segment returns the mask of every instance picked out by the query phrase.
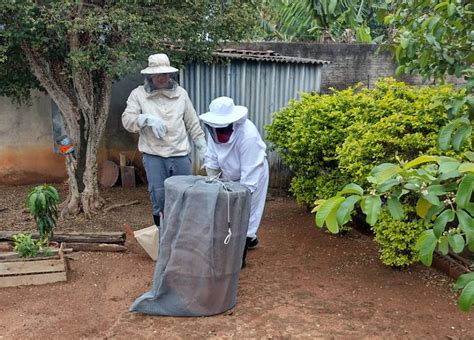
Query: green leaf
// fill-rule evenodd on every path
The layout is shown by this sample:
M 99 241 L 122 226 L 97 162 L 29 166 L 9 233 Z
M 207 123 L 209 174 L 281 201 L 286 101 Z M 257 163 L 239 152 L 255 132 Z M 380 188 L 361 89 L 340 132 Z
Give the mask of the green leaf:
M 459 185 L 458 190 L 456 194 L 456 203 L 459 208 L 466 209 L 470 201 L 472 194 L 474 186 L 474 174 L 470 173 L 463 178 Z
M 460 276 L 453 287 L 456 290 L 462 289 L 463 288 L 469 283 L 473 281 L 474 281 L 474 272 L 469 272 L 471 273 L 467 273 Z
M 468 152 L 465 152 L 465 155 L 468 160 L 472 162 L 474 162 L 474 152 L 470 151 L 466 151 Z
M 474 216 L 474 203 L 469 203 L 465 209 L 466 210 L 467 210 L 470 215 L 473 216 Z
M 342 190 L 338 192 L 338 195 L 347 194 L 354 194 L 362 196 L 364 191 L 360 186 L 354 183 L 352 183 L 347 185 L 342 189 Z
M 400 184 L 400 182 L 396 179 L 390 179 L 376 186 L 377 191 L 380 192 L 384 192 L 388 191 L 395 186 Z
M 422 196 L 433 205 L 435 206 L 439 206 L 441 203 L 437 195 L 436 195 L 432 193 L 428 193 L 428 194 Z
M 418 157 L 404 165 L 403 168 L 406 170 L 413 168 L 415 166 L 426 163 L 430 162 L 434 162 L 438 161 L 439 157 L 435 156 L 424 155 L 419 157 Z
M 321 204 L 316 214 L 316 225 L 319 227 L 323 227 L 325 222 L 332 210 L 337 209 L 339 206 L 345 199 L 344 197 L 332 197 Z
M 380 198 L 381 197 L 372 195 L 368 197 L 362 202 L 361 208 L 366 215 L 366 222 L 373 226 L 376 222 L 381 211 L 381 207 L 382 203 Z
M 30 212 L 34 217 L 35 213 L 36 201 L 38 194 L 35 192 L 31 192 L 28 201 L 28 206 L 30 210 Z
M 460 309 L 466 312 L 470 312 L 471 308 L 474 303 L 474 281 L 470 281 L 465 287 L 461 293 L 460 297 L 459 298 L 458 305 Z
M 41 191 L 38 195 L 38 200 L 43 211 L 44 209 L 45 211 L 46 205 L 46 198 L 44 193 L 42 192 Z
M 448 6 L 447 10 L 448 14 L 448 16 L 452 16 L 455 12 L 456 8 L 456 5 L 454 3 L 450 3 Z
M 467 241 L 467 243 L 469 243 L 474 240 L 474 218 L 473 218 L 467 213 L 463 210 L 457 210 L 456 213 L 458 220 L 460 229 L 465 233 Z
M 336 7 L 338 1 L 336 0 L 330 0 L 330 2 L 328 8 L 328 14 L 333 14 Z
M 357 203 L 361 198 L 361 197 L 357 195 L 354 195 L 347 197 L 341 204 L 337 210 L 337 221 L 341 226 L 345 224 L 349 221 L 354 208 L 355 203 Z
M 459 234 L 456 234 L 452 235 L 448 235 L 448 240 L 449 244 L 455 253 L 459 253 L 463 251 L 465 244 L 464 238 Z
M 422 197 L 421 196 L 418 200 L 415 208 L 417 215 L 421 217 L 422 218 L 426 218 L 427 213 L 428 211 L 432 206 L 433 205 Z
M 464 162 L 466 163 L 462 163 L 459 167 L 459 172 L 463 173 L 470 172 L 474 172 L 474 163 L 470 162 Z
M 402 170 L 399 166 L 391 163 L 384 163 L 377 166 L 372 170 L 371 174 L 376 180 L 375 184 L 380 184 L 391 178 L 396 175 L 403 171 Z
M 449 2 L 447 1 L 443 2 L 442 2 L 438 4 L 434 7 L 434 11 L 438 11 L 438 10 L 448 6 Z
M 457 170 L 458 168 L 461 163 L 460 161 L 449 157 L 440 157 L 438 162 L 439 164 L 439 172 L 442 173 L 448 173 Z
M 455 124 L 454 123 L 450 123 L 445 126 L 441 128 L 438 137 L 438 144 L 441 150 L 448 150 L 451 144 L 451 137 L 453 132 L 455 128 Z
M 442 204 L 437 206 L 435 205 L 431 206 L 427 213 L 426 214 L 425 219 L 428 221 L 434 220 L 437 215 L 445 209 L 444 205 Z
M 326 220 L 326 225 L 327 227 L 330 232 L 335 234 L 339 232 L 339 225 L 337 221 L 337 208 L 331 210 Z
M 388 209 L 392 217 L 396 220 L 401 220 L 404 216 L 403 208 L 401 203 L 400 202 L 397 197 L 390 196 L 387 201 L 387 203 Z
M 468 125 L 461 125 L 456 131 L 452 137 L 452 141 L 451 142 L 454 150 L 459 151 L 464 144 L 467 139 L 471 136 L 472 132 L 472 126 Z
M 438 181 L 442 182 L 443 181 L 454 178 L 460 177 L 461 175 L 461 173 L 459 171 L 455 170 L 456 171 L 447 172 L 442 174 L 438 177 Z
M 417 240 L 415 247 L 415 249 L 419 252 L 419 256 L 420 260 L 423 264 L 427 266 L 431 266 L 433 253 L 436 247 L 438 240 L 431 229 L 423 232 Z
M 318 211 L 320 206 L 322 206 L 320 205 L 326 201 L 327 200 L 321 199 L 314 201 L 314 207 L 311 211 L 311 213 L 314 213 Z
M 427 191 L 430 193 L 438 196 L 443 195 L 445 194 L 447 190 L 446 189 L 443 185 L 434 185 L 427 187 Z
M 442 236 L 439 238 L 438 245 L 438 249 L 443 255 L 447 255 L 449 253 L 449 249 L 448 238 L 447 236 Z
M 454 211 L 450 210 L 445 210 L 437 217 L 434 223 L 433 228 L 434 235 L 438 238 L 441 236 L 444 231 L 447 224 L 449 222 L 453 221 L 455 216 Z

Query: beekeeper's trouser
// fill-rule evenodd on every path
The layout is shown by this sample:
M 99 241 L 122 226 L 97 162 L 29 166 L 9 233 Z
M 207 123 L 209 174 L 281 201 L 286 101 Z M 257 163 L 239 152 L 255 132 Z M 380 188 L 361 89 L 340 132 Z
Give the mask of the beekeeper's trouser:
M 259 180 L 257 184 L 257 188 L 252 194 L 251 208 L 249 224 L 247 235 L 250 239 L 255 239 L 261 220 L 263 214 L 269 181 L 269 170 L 268 163 L 265 159 L 264 165 L 264 169 Z
M 159 215 L 164 209 L 165 196 L 164 183 L 166 178 L 176 175 L 192 175 L 191 157 L 187 156 L 170 157 L 166 158 L 154 155 L 143 153 L 143 162 L 146 172 L 148 183 L 148 189 L 153 207 L 153 216 L 155 224 L 159 219 Z

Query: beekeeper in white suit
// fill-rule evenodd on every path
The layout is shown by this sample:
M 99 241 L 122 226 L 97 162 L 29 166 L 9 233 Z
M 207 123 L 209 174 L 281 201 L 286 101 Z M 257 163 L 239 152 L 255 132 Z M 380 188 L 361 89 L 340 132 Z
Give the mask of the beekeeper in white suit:
M 247 249 L 255 247 L 258 243 L 257 233 L 264 209 L 269 179 L 269 169 L 266 157 L 266 146 L 256 127 L 247 117 L 248 108 L 235 105 L 233 99 L 228 97 L 220 97 L 215 99 L 210 103 L 208 112 L 198 117 L 204 122 L 209 134 L 207 151 L 204 163 L 208 176 L 217 176 L 220 172 L 222 177 L 233 181 L 237 181 L 248 188 L 252 194 L 251 209 L 246 245 L 243 253 L 242 266 L 245 268 Z

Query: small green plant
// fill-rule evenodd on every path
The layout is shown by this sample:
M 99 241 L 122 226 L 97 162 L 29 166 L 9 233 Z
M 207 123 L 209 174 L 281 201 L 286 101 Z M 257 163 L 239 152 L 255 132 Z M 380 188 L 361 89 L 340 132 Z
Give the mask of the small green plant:
M 59 195 L 56 189 L 52 186 L 46 184 L 37 186 L 30 191 L 26 198 L 26 202 L 31 214 L 35 220 L 40 237 L 41 243 L 42 241 L 47 246 L 49 237 L 52 236 L 54 227 L 55 227 L 58 216 L 58 211 Z
M 20 233 L 13 236 L 14 242 L 14 249 L 21 257 L 30 258 L 38 256 L 40 253 L 46 255 L 51 255 L 52 253 L 50 249 L 46 247 L 44 241 L 38 240 L 33 240 L 31 234 L 27 233 Z

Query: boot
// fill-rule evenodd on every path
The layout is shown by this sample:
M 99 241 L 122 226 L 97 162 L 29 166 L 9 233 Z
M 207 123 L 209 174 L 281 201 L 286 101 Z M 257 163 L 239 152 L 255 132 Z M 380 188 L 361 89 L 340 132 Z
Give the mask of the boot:
M 160 216 L 158 215 L 153 215 L 153 220 L 155 225 L 158 227 L 160 226 Z
M 241 268 L 242 269 L 246 267 L 246 258 L 249 247 L 249 245 L 252 240 L 250 237 L 247 237 L 246 240 L 245 247 L 243 252 Z

